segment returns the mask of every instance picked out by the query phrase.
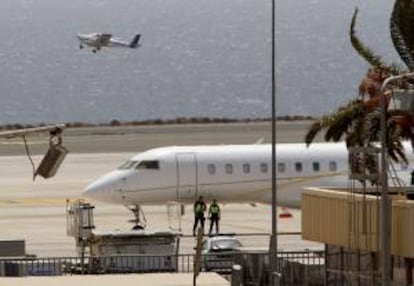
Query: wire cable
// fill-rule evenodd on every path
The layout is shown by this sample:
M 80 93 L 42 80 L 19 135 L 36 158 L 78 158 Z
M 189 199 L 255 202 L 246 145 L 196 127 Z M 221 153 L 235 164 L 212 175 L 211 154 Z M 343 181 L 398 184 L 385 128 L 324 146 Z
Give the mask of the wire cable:
M 35 166 L 31 156 L 29 148 L 27 142 L 25 135 L 22 136 L 25 146 L 26 153 L 32 166 L 33 172 L 33 182 L 35 179 Z

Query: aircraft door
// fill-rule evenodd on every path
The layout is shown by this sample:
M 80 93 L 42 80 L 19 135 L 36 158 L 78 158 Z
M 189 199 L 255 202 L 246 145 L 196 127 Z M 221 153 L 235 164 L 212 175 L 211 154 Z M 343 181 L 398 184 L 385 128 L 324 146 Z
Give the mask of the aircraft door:
M 197 197 L 198 189 L 198 183 L 197 162 L 195 153 L 182 153 L 180 154 L 176 154 L 176 176 L 177 188 L 176 193 L 177 201 L 188 200 L 193 200 Z

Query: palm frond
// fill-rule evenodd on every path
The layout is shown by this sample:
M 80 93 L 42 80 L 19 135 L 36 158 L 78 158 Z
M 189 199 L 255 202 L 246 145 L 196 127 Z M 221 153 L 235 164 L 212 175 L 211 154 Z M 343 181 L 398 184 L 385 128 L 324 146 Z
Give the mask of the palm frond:
M 394 46 L 404 63 L 406 64 L 410 71 L 414 71 L 414 36 L 413 32 L 414 26 L 414 2 L 410 0 L 396 0 L 393 9 L 390 21 L 390 26 L 391 38 Z
M 307 132 L 305 136 L 305 142 L 308 147 L 314 140 L 316 136 L 323 128 L 323 123 L 325 119 L 325 117 L 324 117 L 319 120 L 315 121 L 310 127 Z
M 348 133 L 348 129 L 352 126 L 352 122 L 363 114 L 364 108 L 364 102 L 359 99 L 350 102 L 346 105 L 340 108 L 335 112 L 330 115 L 325 116 L 318 120 L 313 123 L 305 136 L 305 141 L 307 145 L 311 144 L 318 133 L 324 129 L 326 129 L 325 138 L 326 141 L 331 141 L 338 142 L 342 137 Z
M 368 62 L 371 66 L 385 70 L 389 70 L 392 74 L 396 74 L 399 72 L 394 69 L 396 67 L 393 65 L 389 65 L 384 62 L 381 57 L 377 55 L 367 46 L 362 42 L 356 34 L 355 29 L 356 21 L 358 12 L 358 8 L 355 8 L 355 10 L 351 21 L 349 34 L 350 36 L 351 43 L 354 48 L 359 55 Z
M 388 120 L 387 129 L 387 133 L 386 135 L 387 139 L 386 141 L 388 154 L 392 160 L 396 162 L 400 162 L 402 161 L 406 163 L 408 163 L 402 143 L 402 139 L 401 134 L 402 130 L 401 126 L 399 126 L 395 120 L 387 114 Z
M 401 110 L 391 110 L 393 111 L 389 111 L 390 121 L 395 122 L 396 125 L 398 129 L 398 136 L 403 140 L 409 140 L 414 141 L 414 134 L 412 130 L 412 128 L 414 125 L 414 121 L 412 116 L 410 112 L 409 111 Z
M 341 140 L 342 136 L 345 136 L 348 132 L 348 131 L 351 126 L 353 121 L 351 117 L 344 117 L 342 118 L 337 118 L 334 123 L 331 127 L 327 129 L 324 137 L 326 141 L 330 141 L 337 142 Z

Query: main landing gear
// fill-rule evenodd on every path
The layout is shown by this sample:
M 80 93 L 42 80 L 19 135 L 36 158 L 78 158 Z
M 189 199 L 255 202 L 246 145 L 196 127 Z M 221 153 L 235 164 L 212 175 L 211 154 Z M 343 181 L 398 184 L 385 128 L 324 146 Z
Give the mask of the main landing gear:
M 147 222 L 145 215 L 140 206 L 141 205 L 136 205 L 132 206 L 125 206 L 134 214 L 135 218 L 135 219 L 127 221 L 134 223 L 133 230 L 141 230 L 146 228 Z M 142 219 L 141 217 L 142 214 Z

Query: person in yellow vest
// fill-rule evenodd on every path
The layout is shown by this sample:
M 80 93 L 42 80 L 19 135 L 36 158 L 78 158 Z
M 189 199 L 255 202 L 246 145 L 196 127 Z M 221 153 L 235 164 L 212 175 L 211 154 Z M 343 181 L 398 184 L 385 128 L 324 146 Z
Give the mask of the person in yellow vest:
M 213 199 L 213 201 L 209 208 L 210 227 L 209 231 L 209 235 L 211 235 L 212 229 L 214 224 L 215 224 L 216 234 L 220 233 L 219 232 L 219 228 L 220 212 L 220 208 L 218 204 L 217 203 L 216 199 Z
M 203 231 L 204 234 L 204 223 L 205 219 L 204 214 L 206 210 L 206 205 L 203 200 L 203 198 L 201 195 L 198 200 L 194 203 L 194 219 L 193 232 L 193 236 L 197 235 L 196 234 L 196 229 L 199 221 Z

